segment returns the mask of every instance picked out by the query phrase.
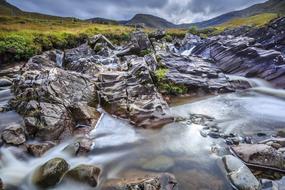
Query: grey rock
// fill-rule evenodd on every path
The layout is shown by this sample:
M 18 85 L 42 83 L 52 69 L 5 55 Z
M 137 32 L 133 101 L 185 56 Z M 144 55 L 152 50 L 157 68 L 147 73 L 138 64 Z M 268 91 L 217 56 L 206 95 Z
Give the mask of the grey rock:
M 102 188 L 102 190 L 108 190 L 112 189 L 113 190 L 136 190 L 140 189 L 147 190 L 174 190 L 178 190 L 178 183 L 174 176 L 171 174 L 165 173 L 161 173 L 163 174 L 152 175 L 137 177 L 130 178 L 126 179 L 114 180 L 107 182 Z
M 50 160 L 38 168 L 34 173 L 32 179 L 33 183 L 38 186 L 44 188 L 46 188 L 54 186 L 59 183 L 64 175 L 68 170 L 69 166 L 67 162 L 63 159 L 59 158 L 55 158 L 51 160 Z
M 101 169 L 97 167 L 92 165 L 80 165 L 68 171 L 65 176 L 66 179 L 71 179 L 77 182 L 84 183 L 86 183 L 93 187 L 96 187 L 98 183 L 98 180 Z
M 47 142 L 43 143 L 30 143 L 26 145 L 27 147 L 27 152 L 36 157 L 40 157 L 46 152 L 50 149 L 55 146 L 55 144 L 50 142 Z
M 4 78 L 1 78 L 0 81 L 0 87 L 5 87 L 13 85 L 11 84 L 13 83 L 9 80 Z
M 20 145 L 26 142 L 26 138 L 24 129 L 23 128 L 23 127 L 16 125 L 17 126 L 12 126 L 5 129 L 2 133 L 2 138 L 5 143 L 13 145 Z
M 229 178 L 235 187 L 240 190 L 259 190 L 261 189 L 261 185 L 259 182 L 251 172 L 246 165 L 245 165 L 238 159 L 230 155 L 226 156 L 225 155 L 222 159 Z
M 280 153 L 274 148 L 270 146 L 263 144 L 241 144 L 238 146 L 232 147 L 232 148 L 235 152 L 241 159 L 247 163 L 256 164 L 256 165 L 273 167 L 274 168 L 285 169 L 285 159 L 281 153 Z

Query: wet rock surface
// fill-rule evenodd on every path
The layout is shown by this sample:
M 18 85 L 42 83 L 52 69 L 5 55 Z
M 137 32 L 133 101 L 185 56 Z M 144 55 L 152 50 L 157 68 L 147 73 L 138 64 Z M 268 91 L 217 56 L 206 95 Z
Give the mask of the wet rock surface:
M 235 80 L 237 81 L 231 81 L 217 66 L 210 62 L 197 57 L 185 57 L 174 55 L 168 54 L 170 55 L 161 55 L 161 63 L 166 66 L 169 70 L 166 76 L 172 83 L 177 84 L 183 85 L 187 87 L 189 92 L 202 91 L 206 93 L 212 93 L 216 92 L 218 93 L 233 92 L 239 89 L 245 89 L 251 86 L 246 82 Z
M 108 182 L 102 189 L 103 190 L 154 190 L 160 190 L 164 189 L 171 190 L 176 190 L 178 189 L 178 185 L 176 180 L 174 176 L 170 174 L 166 173 L 165 173 L 154 176 L 148 176 L 136 178 L 129 179 L 113 180 Z
M 260 165 L 261 167 L 264 166 L 273 167 L 271 168 L 285 169 L 285 164 L 284 166 L 285 160 L 284 155 L 271 146 L 264 144 L 240 144 L 239 146 L 233 147 L 232 148 L 237 155 L 244 161 L 247 163 L 252 164 Z
M 264 79 L 272 83 L 277 87 L 284 88 L 284 69 L 285 59 L 281 52 L 274 49 L 264 49 L 264 47 L 260 46 L 254 38 L 243 36 L 233 37 L 235 36 L 216 36 L 208 39 L 201 43 L 193 49 L 192 54 L 200 56 L 206 58 L 210 58 L 214 60 L 216 64 L 220 69 L 226 73 L 238 75 L 248 77 L 256 77 Z
M 261 189 L 261 185 L 259 182 L 251 172 L 247 166 L 243 164 L 240 160 L 232 156 L 226 156 L 222 158 L 226 171 L 228 172 L 228 176 L 235 187 L 240 190 L 259 190 Z
M 44 188 L 46 188 L 54 186 L 59 183 L 64 175 L 67 171 L 69 167 L 68 163 L 64 160 L 60 158 L 55 158 L 51 160 L 50 160 L 38 168 L 33 175 L 33 183 L 38 186 Z
M 95 166 L 91 165 L 80 165 L 70 170 L 66 173 L 65 178 L 67 178 L 81 183 L 85 183 L 88 184 L 93 187 L 96 187 L 98 183 L 98 178 L 101 170 Z
M 2 138 L 5 143 L 13 145 L 20 145 L 26 142 L 26 138 L 24 128 L 20 126 L 13 126 L 6 128 L 2 133 Z

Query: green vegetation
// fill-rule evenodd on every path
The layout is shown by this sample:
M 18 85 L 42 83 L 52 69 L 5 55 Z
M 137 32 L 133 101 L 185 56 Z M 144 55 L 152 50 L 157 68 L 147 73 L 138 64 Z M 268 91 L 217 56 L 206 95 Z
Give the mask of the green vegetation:
M 223 24 L 215 27 L 213 27 L 214 31 L 211 35 L 219 34 L 220 33 L 227 29 L 230 29 L 242 26 L 249 26 L 256 27 L 260 27 L 268 23 L 272 20 L 278 17 L 278 14 L 272 13 L 266 13 L 262 14 L 259 14 L 257 15 L 244 18 L 242 18 L 234 19 Z
M 169 71 L 168 69 L 161 68 L 155 71 L 155 81 L 160 91 L 165 94 L 170 95 L 177 95 L 186 94 L 188 91 L 187 87 L 186 87 L 183 85 L 181 85 L 175 84 L 169 81 L 166 77 L 166 76 Z
M 61 20 L 57 19 L 53 20 L 37 19 L 31 19 L 24 17 L 12 17 L 2 16 L 0 19 L 0 57 L 6 56 L 9 61 L 14 61 L 25 60 L 36 54 L 40 53 L 43 51 L 55 48 L 59 49 L 72 48 L 84 42 L 89 37 L 100 33 L 111 39 L 115 44 L 129 39 L 129 33 L 135 29 L 117 25 L 112 25 L 92 24 L 92 23 L 75 20 Z

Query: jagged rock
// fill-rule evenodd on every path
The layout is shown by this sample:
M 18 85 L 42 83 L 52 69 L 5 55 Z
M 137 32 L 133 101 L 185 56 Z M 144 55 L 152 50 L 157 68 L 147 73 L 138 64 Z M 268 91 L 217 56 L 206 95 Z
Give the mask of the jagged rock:
M 59 158 L 55 158 L 51 160 L 50 160 L 41 166 L 34 172 L 33 177 L 32 179 L 34 184 L 40 187 L 45 188 L 51 187 L 54 186 L 59 183 L 64 175 L 68 170 L 69 166 L 67 162 L 63 159 Z
M 89 153 L 92 149 L 93 145 L 93 140 L 85 137 L 84 138 L 80 138 L 76 140 L 77 141 L 67 146 L 64 150 L 70 154 L 72 155 L 79 156 L 85 155 Z
M 82 183 L 86 183 L 93 187 L 96 187 L 98 183 L 98 180 L 101 169 L 97 167 L 92 165 L 80 165 L 70 170 L 66 173 L 65 178 L 71 179 L 78 182 Z
M 281 52 L 285 55 L 285 17 L 281 17 L 272 21 L 266 25 L 262 27 L 254 29 L 245 34 L 247 36 L 254 38 L 258 44 L 259 43 L 263 48 L 268 49 L 274 49 Z
M 239 146 L 233 147 L 232 148 L 234 151 L 241 159 L 247 163 L 263 166 L 273 167 L 274 168 L 285 169 L 285 159 L 282 154 L 272 147 L 264 144 L 240 144 Z
M 255 39 L 246 37 L 220 36 L 217 36 L 208 39 L 205 43 L 202 43 L 193 49 L 192 54 L 201 56 L 205 58 L 212 58 L 220 69 L 226 73 L 238 75 L 248 77 L 255 77 L 264 79 L 272 83 L 277 87 L 284 88 L 285 86 L 285 60 L 281 53 L 277 51 L 273 50 L 265 50 L 255 46 Z
M 6 128 L 2 133 L 2 138 L 5 143 L 13 145 L 20 145 L 26 142 L 26 138 L 24 128 L 20 126 L 13 126 Z
M 0 81 L 0 87 L 5 87 L 13 85 L 11 84 L 13 83 L 9 80 L 4 78 L 1 78 Z
M 249 26 L 248 26 L 244 25 L 246 26 L 242 26 L 235 28 L 227 29 L 220 34 L 222 35 L 226 35 L 224 36 L 231 35 L 236 37 L 238 36 L 242 36 L 246 35 L 246 33 L 250 31 L 255 27 Z
M 92 50 L 90 46 L 86 44 L 84 44 L 80 46 L 79 47 L 67 50 L 65 50 L 65 58 L 64 67 L 68 70 L 75 71 L 81 73 L 86 74 L 93 77 L 100 71 L 105 69 L 107 70 L 109 69 L 116 64 L 118 64 L 119 60 L 118 58 L 114 56 L 115 55 L 115 51 L 112 53 L 109 52 L 108 55 L 98 55 L 94 50 Z M 109 64 L 111 66 L 107 68 L 106 68 Z
M 222 159 L 225 166 L 225 168 L 228 174 L 227 174 L 233 184 L 237 189 L 242 190 L 259 190 L 261 189 L 261 185 L 259 182 L 251 172 L 247 166 L 243 164 L 240 160 L 230 155 L 226 156 L 225 155 Z
M 94 36 L 90 38 L 89 39 L 89 44 L 92 48 L 96 48 L 95 47 L 97 43 L 102 43 L 106 44 L 109 48 L 114 50 L 115 49 L 117 48 L 104 36 L 105 35 L 99 34 Z
M 166 75 L 166 78 L 173 83 L 186 86 L 192 93 L 198 90 L 202 90 L 208 93 L 211 92 L 220 92 L 218 93 L 232 92 L 238 89 L 245 89 L 250 87 L 250 84 L 244 81 L 231 81 L 218 67 L 211 63 L 199 58 L 195 57 L 184 57 L 178 56 L 171 54 L 160 55 L 161 60 L 160 62 L 170 70 Z
M 46 142 L 45 143 L 29 144 L 25 145 L 27 146 L 27 152 L 36 157 L 40 157 L 46 152 L 50 149 L 56 145 L 54 143 Z
M 166 35 L 166 31 L 162 29 L 158 29 L 156 30 L 150 34 L 151 39 L 152 38 L 156 38 L 154 39 L 159 40 L 165 37 Z
M 173 175 L 166 173 L 162 173 L 164 174 L 153 175 L 140 177 L 136 177 L 125 179 L 116 180 L 112 180 L 106 183 L 102 188 L 102 190 L 111 190 L 109 189 L 116 190 L 178 190 L 178 185 L 177 181 Z
M 149 128 L 153 127 L 162 126 L 163 124 L 171 122 L 174 119 L 167 114 L 169 108 L 167 104 L 162 97 L 158 92 L 152 80 L 149 69 L 143 58 L 139 58 L 135 56 L 127 58 L 128 71 L 122 72 L 108 72 L 100 73 L 99 78 L 99 82 L 97 86 L 98 91 L 103 102 L 107 103 L 108 111 L 113 114 L 117 115 L 121 117 L 130 119 L 136 126 Z
M 149 39 L 147 34 L 142 31 L 136 31 L 131 34 L 131 43 L 126 47 L 122 50 L 117 53 L 116 55 L 120 57 L 126 56 L 129 55 L 141 55 L 143 51 L 147 52 L 148 51 L 152 51 L 153 49 L 152 45 Z
M 27 64 L 23 68 L 23 72 L 21 76 L 13 85 L 13 89 L 16 96 L 11 105 L 24 117 L 27 131 L 30 136 L 35 136 L 41 140 L 58 140 L 71 135 L 78 118 L 74 118 L 72 114 L 71 109 L 76 105 L 86 104 L 86 102 L 94 102 L 96 96 L 94 93 L 95 87 L 93 82 L 86 76 L 82 74 L 68 71 L 58 68 L 56 62 L 51 58 L 54 56 L 48 57 L 52 52 L 47 52 L 42 55 L 31 58 Z M 82 113 L 86 113 L 88 108 L 79 107 L 75 106 L 78 113 L 81 108 L 83 108 Z M 86 119 L 94 119 L 92 118 L 83 118 Z

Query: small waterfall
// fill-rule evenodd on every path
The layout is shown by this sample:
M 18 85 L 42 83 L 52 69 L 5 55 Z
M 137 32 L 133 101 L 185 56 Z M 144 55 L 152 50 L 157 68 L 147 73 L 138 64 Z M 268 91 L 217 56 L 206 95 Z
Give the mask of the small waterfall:
M 63 65 L 64 52 L 63 52 L 56 50 L 56 64 L 58 67 L 62 67 Z
M 230 81 L 245 81 L 249 83 L 251 87 L 255 88 L 257 87 L 261 87 L 272 88 L 272 85 L 268 82 L 262 79 L 254 78 L 247 78 L 242 76 L 232 75 L 227 75 L 227 77 L 228 77 Z

